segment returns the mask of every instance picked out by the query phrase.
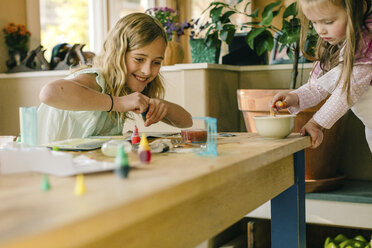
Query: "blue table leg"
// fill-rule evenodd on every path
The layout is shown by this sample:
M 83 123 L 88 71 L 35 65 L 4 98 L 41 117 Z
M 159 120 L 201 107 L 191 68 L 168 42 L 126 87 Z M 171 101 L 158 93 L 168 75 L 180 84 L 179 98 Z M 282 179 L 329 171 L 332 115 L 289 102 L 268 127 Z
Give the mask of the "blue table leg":
M 304 150 L 294 153 L 294 166 L 295 184 L 271 200 L 271 228 L 272 248 L 305 248 L 306 246 L 305 198 L 305 179 Z

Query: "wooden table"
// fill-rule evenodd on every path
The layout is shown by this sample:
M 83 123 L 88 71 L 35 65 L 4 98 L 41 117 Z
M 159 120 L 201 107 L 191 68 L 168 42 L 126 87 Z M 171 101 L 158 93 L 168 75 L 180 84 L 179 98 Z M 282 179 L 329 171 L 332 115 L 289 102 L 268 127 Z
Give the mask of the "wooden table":
M 49 177 L 52 189 L 44 193 L 40 189 L 43 175 L 36 173 L 0 175 L 0 247 L 175 247 L 192 247 L 215 235 L 237 221 L 268 200 L 272 199 L 272 247 L 305 247 L 304 165 L 303 160 L 303 149 L 310 146 L 310 138 L 294 134 L 283 140 L 266 140 L 252 133 L 241 133 L 234 137 L 218 138 L 218 157 L 204 157 L 191 153 L 171 153 L 155 154 L 147 167 L 132 170 L 127 180 L 119 179 L 111 172 L 84 175 L 87 192 L 84 196 L 74 196 L 75 177 Z M 130 161 L 137 159 L 131 154 Z

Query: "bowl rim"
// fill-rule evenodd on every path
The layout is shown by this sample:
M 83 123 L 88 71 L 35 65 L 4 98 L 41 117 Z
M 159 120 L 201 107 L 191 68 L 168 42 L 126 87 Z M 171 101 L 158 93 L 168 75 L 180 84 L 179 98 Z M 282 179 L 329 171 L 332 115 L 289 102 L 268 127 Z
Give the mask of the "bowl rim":
M 286 114 L 284 115 L 277 115 L 273 116 L 269 115 L 261 116 L 253 116 L 253 119 L 271 119 L 286 118 L 292 118 L 296 117 L 296 115 L 290 114 Z

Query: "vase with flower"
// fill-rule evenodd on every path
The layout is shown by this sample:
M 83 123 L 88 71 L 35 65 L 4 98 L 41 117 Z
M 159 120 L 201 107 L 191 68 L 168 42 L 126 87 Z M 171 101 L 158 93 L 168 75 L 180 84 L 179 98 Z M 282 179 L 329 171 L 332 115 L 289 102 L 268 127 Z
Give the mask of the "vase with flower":
M 184 58 L 184 52 L 181 46 L 178 41 L 181 36 L 185 34 L 184 30 L 188 29 L 191 25 L 186 21 L 183 23 L 179 22 L 179 14 L 174 9 L 166 7 L 155 7 L 146 10 L 145 13 L 149 14 L 155 18 L 161 23 L 164 28 L 167 35 L 168 41 L 167 49 L 166 49 L 164 58 L 163 65 L 173 65 L 178 63 L 182 63 Z
M 8 48 L 9 59 L 5 62 L 9 70 L 13 69 L 12 68 L 21 64 L 22 60 L 26 58 L 28 50 L 28 44 L 31 34 L 27 29 L 25 25 L 19 24 L 9 23 L 3 30 L 6 44 Z

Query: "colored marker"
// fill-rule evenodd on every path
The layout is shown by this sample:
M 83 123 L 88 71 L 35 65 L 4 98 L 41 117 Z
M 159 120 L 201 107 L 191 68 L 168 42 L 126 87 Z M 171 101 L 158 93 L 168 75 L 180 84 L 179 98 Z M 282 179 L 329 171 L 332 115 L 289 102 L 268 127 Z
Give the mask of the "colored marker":
M 78 174 L 80 175 L 77 175 L 76 179 L 75 190 L 74 188 L 75 195 L 79 195 L 79 196 L 84 194 L 86 193 L 86 189 L 84 181 L 84 177 L 83 174 Z
M 51 187 L 49 181 L 48 176 L 49 175 L 45 174 L 44 173 L 41 186 L 41 190 L 43 191 L 47 191 L 51 189 Z
M 146 120 L 146 116 L 149 110 L 149 106 L 148 106 L 145 112 L 141 113 L 142 116 L 144 120 Z
M 123 178 L 127 178 L 130 170 L 129 161 L 128 163 L 128 158 L 124 150 L 124 145 L 120 145 L 117 151 L 116 157 L 115 160 L 115 173 L 118 177 Z
M 151 151 L 148 144 L 147 138 L 144 132 L 142 135 L 141 141 L 139 146 L 138 151 L 139 158 L 142 163 L 149 163 L 151 159 Z
M 140 142 L 140 139 L 137 126 L 135 124 L 134 129 L 131 137 L 131 141 L 132 145 L 136 144 Z

